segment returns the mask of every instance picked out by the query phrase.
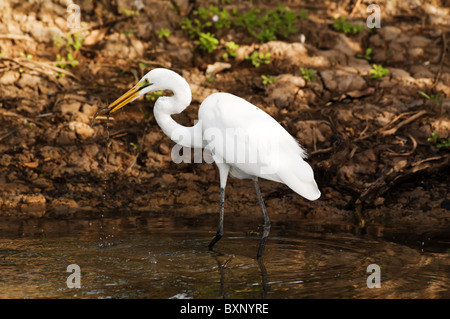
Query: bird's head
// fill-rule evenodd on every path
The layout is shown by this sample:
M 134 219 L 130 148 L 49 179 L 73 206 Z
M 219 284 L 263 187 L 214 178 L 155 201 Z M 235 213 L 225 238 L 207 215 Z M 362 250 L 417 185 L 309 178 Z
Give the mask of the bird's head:
M 165 90 L 169 90 L 173 91 L 179 90 L 184 87 L 184 94 L 185 100 L 183 104 L 189 104 L 191 98 L 191 94 L 189 86 L 183 78 L 175 72 L 164 68 L 157 68 L 148 72 L 145 76 L 141 78 L 135 86 L 121 96 L 107 107 L 99 110 L 94 116 L 94 118 L 100 115 L 110 115 L 136 99 L 150 92 Z

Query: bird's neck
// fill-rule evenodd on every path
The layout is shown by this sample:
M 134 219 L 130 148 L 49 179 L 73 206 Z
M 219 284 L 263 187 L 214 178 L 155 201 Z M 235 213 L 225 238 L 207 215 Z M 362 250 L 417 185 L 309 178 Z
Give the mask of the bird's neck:
M 203 146 L 201 123 L 197 122 L 194 126 L 188 127 L 181 125 L 174 120 L 170 115 L 180 113 L 189 106 L 191 101 L 190 90 L 189 91 L 189 96 L 179 94 L 175 91 L 173 91 L 174 95 L 171 97 L 160 97 L 155 104 L 154 113 L 155 118 L 158 124 L 165 134 L 174 142 L 184 147 L 197 148 L 202 148 Z

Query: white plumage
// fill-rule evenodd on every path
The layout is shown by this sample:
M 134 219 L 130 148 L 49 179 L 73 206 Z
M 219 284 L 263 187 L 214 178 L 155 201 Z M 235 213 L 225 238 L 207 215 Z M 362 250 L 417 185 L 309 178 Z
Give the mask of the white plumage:
M 198 120 L 194 126 L 186 127 L 176 123 L 170 115 L 181 113 L 190 103 L 192 98 L 189 85 L 181 76 L 170 70 L 159 68 L 149 72 L 130 90 L 110 105 L 106 111 L 102 110 L 101 113 L 112 113 L 139 97 L 149 92 L 163 90 L 170 90 L 174 93 L 172 97 L 162 97 L 157 100 L 154 107 L 154 113 L 156 121 L 166 135 L 181 146 L 195 148 L 204 148 L 211 152 L 213 158 L 219 170 L 221 191 L 219 215 L 219 227 L 216 235 L 208 247 L 212 248 L 223 235 L 223 211 L 225 196 L 225 190 L 228 174 L 238 178 L 248 178 L 253 180 L 264 219 L 264 232 L 257 256 L 261 256 L 270 227 L 270 222 L 263 202 L 258 183 L 258 177 L 285 184 L 298 194 L 310 200 L 317 200 L 321 194 L 315 181 L 313 170 L 305 160 L 307 154 L 294 138 L 272 117 L 256 106 L 234 95 L 226 93 L 216 93 L 207 97 L 200 106 L 198 114 Z

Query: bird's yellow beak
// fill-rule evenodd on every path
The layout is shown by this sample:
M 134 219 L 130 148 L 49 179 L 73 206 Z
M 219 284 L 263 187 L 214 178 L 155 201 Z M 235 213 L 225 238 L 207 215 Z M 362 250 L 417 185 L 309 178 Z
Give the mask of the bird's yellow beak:
M 108 114 L 114 113 L 132 101 L 136 98 L 140 96 L 139 92 L 143 89 L 151 85 L 153 85 L 146 79 L 141 81 L 140 81 L 132 88 L 112 103 L 108 106 Z
M 117 99 L 112 103 L 108 106 L 109 112 L 108 111 L 109 114 L 113 113 L 117 111 L 129 103 L 137 97 L 138 97 L 139 91 L 140 91 L 139 87 L 135 86 Z

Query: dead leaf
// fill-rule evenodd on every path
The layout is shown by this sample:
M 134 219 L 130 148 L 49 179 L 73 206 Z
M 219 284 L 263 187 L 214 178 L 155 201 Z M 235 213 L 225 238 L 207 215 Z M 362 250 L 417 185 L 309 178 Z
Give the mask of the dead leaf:
M 26 162 L 28 163 L 23 163 L 23 166 L 31 168 L 37 168 L 39 164 L 38 162 Z

